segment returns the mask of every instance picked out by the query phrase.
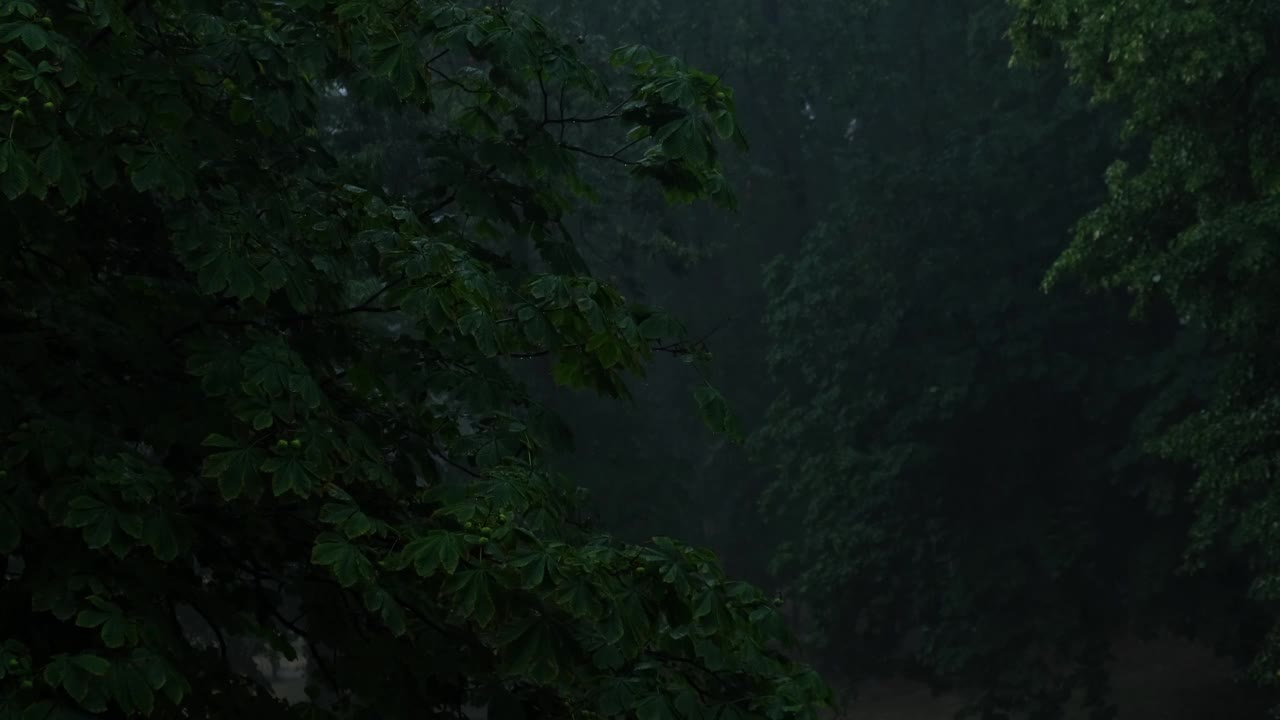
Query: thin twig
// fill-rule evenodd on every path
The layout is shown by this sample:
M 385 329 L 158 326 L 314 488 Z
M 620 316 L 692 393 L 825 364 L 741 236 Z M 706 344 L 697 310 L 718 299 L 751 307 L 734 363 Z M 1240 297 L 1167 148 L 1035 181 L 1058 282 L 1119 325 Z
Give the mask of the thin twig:
M 639 162 L 628 160 L 617 155 L 635 143 L 634 142 L 620 149 L 613 154 L 608 155 L 590 150 L 589 149 L 562 142 L 560 146 L 565 149 L 600 159 L 615 161 L 628 166 L 635 166 L 640 164 Z
M 336 317 L 359 312 L 389 312 L 394 310 L 391 308 L 378 308 L 372 307 L 372 303 L 388 291 L 402 283 L 407 279 L 404 275 L 389 283 L 371 295 L 365 300 L 357 305 L 334 313 L 329 317 Z

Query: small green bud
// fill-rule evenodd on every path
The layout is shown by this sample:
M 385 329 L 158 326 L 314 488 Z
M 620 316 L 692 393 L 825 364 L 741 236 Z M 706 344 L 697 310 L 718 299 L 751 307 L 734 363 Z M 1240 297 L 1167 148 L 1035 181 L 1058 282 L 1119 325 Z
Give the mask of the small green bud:
M 46 28 L 52 28 L 54 24 L 52 18 L 46 16 L 41 19 L 41 24 Z
M 502 522 L 506 522 L 508 518 L 507 514 L 505 513 L 499 513 L 499 520 Z
M 468 521 L 467 523 L 466 521 L 464 528 L 470 530 L 475 528 L 473 527 L 475 527 L 473 522 Z
M 22 119 L 27 114 L 19 109 L 15 109 L 12 114 L 13 118 L 18 119 Z
M 296 449 L 302 447 L 302 444 L 300 440 L 295 438 L 290 443 L 291 446 Z
M 51 101 L 46 101 L 43 105 L 44 110 L 52 110 L 55 108 L 55 104 Z
M 490 534 L 493 530 L 494 529 L 488 526 L 483 526 L 480 530 L 482 534 L 486 535 Z
M 17 101 L 19 105 L 24 107 L 30 104 L 30 99 L 26 96 L 20 96 Z

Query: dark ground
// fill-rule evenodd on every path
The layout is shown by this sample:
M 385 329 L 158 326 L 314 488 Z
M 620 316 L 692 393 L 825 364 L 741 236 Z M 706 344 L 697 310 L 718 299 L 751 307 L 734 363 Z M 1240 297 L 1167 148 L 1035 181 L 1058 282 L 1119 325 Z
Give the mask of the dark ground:
M 1114 667 L 1115 698 L 1120 710 L 1117 720 L 1261 720 L 1268 717 L 1264 707 L 1235 682 L 1231 666 L 1203 648 L 1177 641 L 1168 640 L 1147 644 L 1125 642 L 1118 645 Z M 847 704 L 840 717 L 852 720 L 950 720 L 959 704 L 955 698 L 932 697 L 927 689 L 906 683 L 886 683 L 865 689 L 861 698 Z M 1085 714 L 1074 714 L 1069 720 L 1085 720 Z

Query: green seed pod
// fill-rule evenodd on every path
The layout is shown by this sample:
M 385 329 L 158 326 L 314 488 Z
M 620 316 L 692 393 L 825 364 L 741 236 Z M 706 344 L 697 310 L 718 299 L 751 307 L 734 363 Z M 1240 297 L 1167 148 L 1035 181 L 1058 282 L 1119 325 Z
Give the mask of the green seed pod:
M 486 535 L 490 534 L 493 530 L 494 529 L 488 526 L 485 526 L 481 528 L 481 533 L 485 535 Z
M 300 440 L 295 438 L 290 443 L 291 446 L 296 449 L 302 447 L 302 444 Z
M 19 105 L 24 107 L 30 104 L 30 99 L 26 96 L 20 96 L 17 101 Z

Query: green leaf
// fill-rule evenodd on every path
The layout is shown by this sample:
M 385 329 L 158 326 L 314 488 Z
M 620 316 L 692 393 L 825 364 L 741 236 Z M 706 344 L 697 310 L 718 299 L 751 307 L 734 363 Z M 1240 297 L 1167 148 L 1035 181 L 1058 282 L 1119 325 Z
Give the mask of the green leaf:
M 19 39 L 24 43 L 29 50 L 34 51 L 42 50 L 49 45 L 49 36 L 41 26 L 33 22 L 24 22 L 20 21 L 0 26 L 0 43 L 9 43 Z
M 144 649 L 137 649 L 131 655 L 131 661 L 144 677 L 149 685 L 155 690 L 163 688 L 168 682 L 173 670 L 165 660 L 156 654 Z
M 154 510 L 145 516 L 141 538 L 152 550 L 158 559 L 167 562 L 177 559 L 179 552 L 179 548 L 176 536 L 168 515 L 160 510 Z
M 222 448 L 237 448 L 241 445 L 237 441 L 222 435 L 214 433 L 209 435 L 203 440 L 202 445 L 209 447 Z
M 604 645 L 597 650 L 593 655 L 592 660 L 596 667 L 602 670 L 616 670 L 621 668 L 624 662 L 624 657 L 620 649 L 613 645 Z
M 638 325 L 641 336 L 647 340 L 674 339 L 684 336 L 684 328 L 668 314 L 661 312 L 656 312 L 644 318 Z
M 133 162 L 129 163 L 129 173 L 130 179 L 135 189 L 140 192 L 147 192 L 164 188 L 169 176 L 168 160 L 161 155 L 153 151 L 143 151 Z
M 722 433 L 735 440 L 740 440 L 742 436 L 737 421 L 729 407 L 727 402 L 717 389 L 708 384 L 704 384 L 695 390 L 695 396 L 700 414 L 708 428 L 717 433 Z
M 671 707 L 665 697 L 661 693 L 652 695 L 645 699 L 636 707 L 635 712 L 638 720 L 675 720 Z
M 607 717 L 618 717 L 628 713 L 633 707 L 635 703 L 634 696 L 626 681 L 620 678 L 613 677 L 602 683 L 602 688 L 597 697 L 598 709 L 599 713 Z
M 459 572 L 453 576 L 448 586 L 449 591 L 453 594 L 453 610 L 458 613 L 473 620 L 480 626 L 485 626 L 493 619 L 495 608 L 492 592 L 494 581 L 488 570 L 478 568 Z
M 271 427 L 274 421 L 274 417 L 270 411 L 266 410 L 255 415 L 252 422 L 252 426 L 255 431 L 260 431 Z
M 59 142 L 52 142 L 39 155 L 36 163 L 38 171 L 49 181 L 56 181 L 61 178 L 63 169 L 63 144 Z
M 281 128 L 288 128 L 290 117 L 289 103 L 288 99 L 283 92 L 272 92 L 263 104 L 265 114 L 272 123 Z
M 123 647 L 129 642 L 130 630 L 130 624 L 120 615 L 112 615 L 102 624 L 100 634 L 105 646 L 113 649 Z
M 727 139 L 733 137 L 736 128 L 733 114 L 727 110 L 721 110 L 714 113 L 713 118 L 714 125 L 717 133 L 721 138 Z
M 44 700 L 28 705 L 21 716 L 22 720 L 47 720 L 53 717 L 58 707 L 53 701 Z M 18 716 L 16 710 L 11 714 L 15 718 Z
M 0 188 L 8 199 L 14 200 L 28 191 L 31 185 L 32 176 L 36 171 L 34 164 L 26 153 L 10 141 L 0 142 L 0 157 L 4 157 L 4 170 L 0 172 Z
M 276 341 L 267 341 L 256 345 L 245 354 L 242 361 L 247 374 L 247 381 L 263 390 L 271 397 L 277 397 L 284 394 L 290 386 L 290 378 L 293 373 L 293 366 L 291 353 L 283 343 Z
M 110 676 L 112 694 L 118 704 L 127 711 L 131 711 L 144 715 L 150 715 L 154 708 L 154 692 L 145 677 L 133 663 L 123 663 L 115 666 Z
M 321 522 L 337 525 L 348 538 L 353 539 L 366 535 L 374 531 L 377 527 L 376 523 L 356 507 L 351 505 L 330 503 L 321 508 Z
M 422 577 L 429 577 L 441 569 L 446 574 L 452 575 L 457 569 L 462 556 L 462 541 L 456 534 L 441 530 L 432 532 L 427 535 L 413 540 L 405 547 L 403 554 L 413 565 L 416 573 Z
M 542 584 L 554 562 L 550 556 L 542 552 L 535 551 L 513 561 L 511 565 L 522 569 L 522 588 L 533 589 Z
M 301 458 L 295 455 L 284 457 L 276 457 L 267 459 L 261 466 L 261 470 L 272 474 L 272 491 L 275 496 L 279 497 L 287 493 L 292 493 L 302 497 L 307 497 L 312 491 L 312 477 Z
M 68 504 L 69 510 L 64 522 L 70 527 L 82 529 L 82 536 L 90 549 L 101 549 L 110 543 L 117 523 L 117 514 L 115 509 L 89 496 L 81 495 L 73 498 Z
M 558 668 L 552 635 L 546 622 L 538 618 L 525 618 L 504 629 L 500 640 L 502 653 L 508 672 L 548 682 L 558 673 Z
M 373 566 L 361 550 L 342 536 L 326 532 L 319 537 L 313 548 L 311 560 L 313 564 L 330 567 L 335 576 L 343 587 L 352 587 L 360 583 L 367 582 L 373 578 Z
M 363 595 L 366 608 L 371 612 L 376 612 L 395 637 L 403 636 L 408 630 L 406 618 L 402 607 L 388 591 L 379 587 L 372 587 L 365 590 Z
M 111 663 L 107 660 L 96 655 L 88 654 L 80 654 L 72 657 L 71 662 L 82 669 L 91 674 L 97 676 L 105 676 L 111 669 Z
M 211 455 L 205 459 L 203 473 L 204 477 L 217 480 L 219 490 L 224 500 L 232 500 L 239 497 L 255 484 L 258 476 L 258 469 L 262 463 L 262 454 L 254 448 L 241 448 Z

